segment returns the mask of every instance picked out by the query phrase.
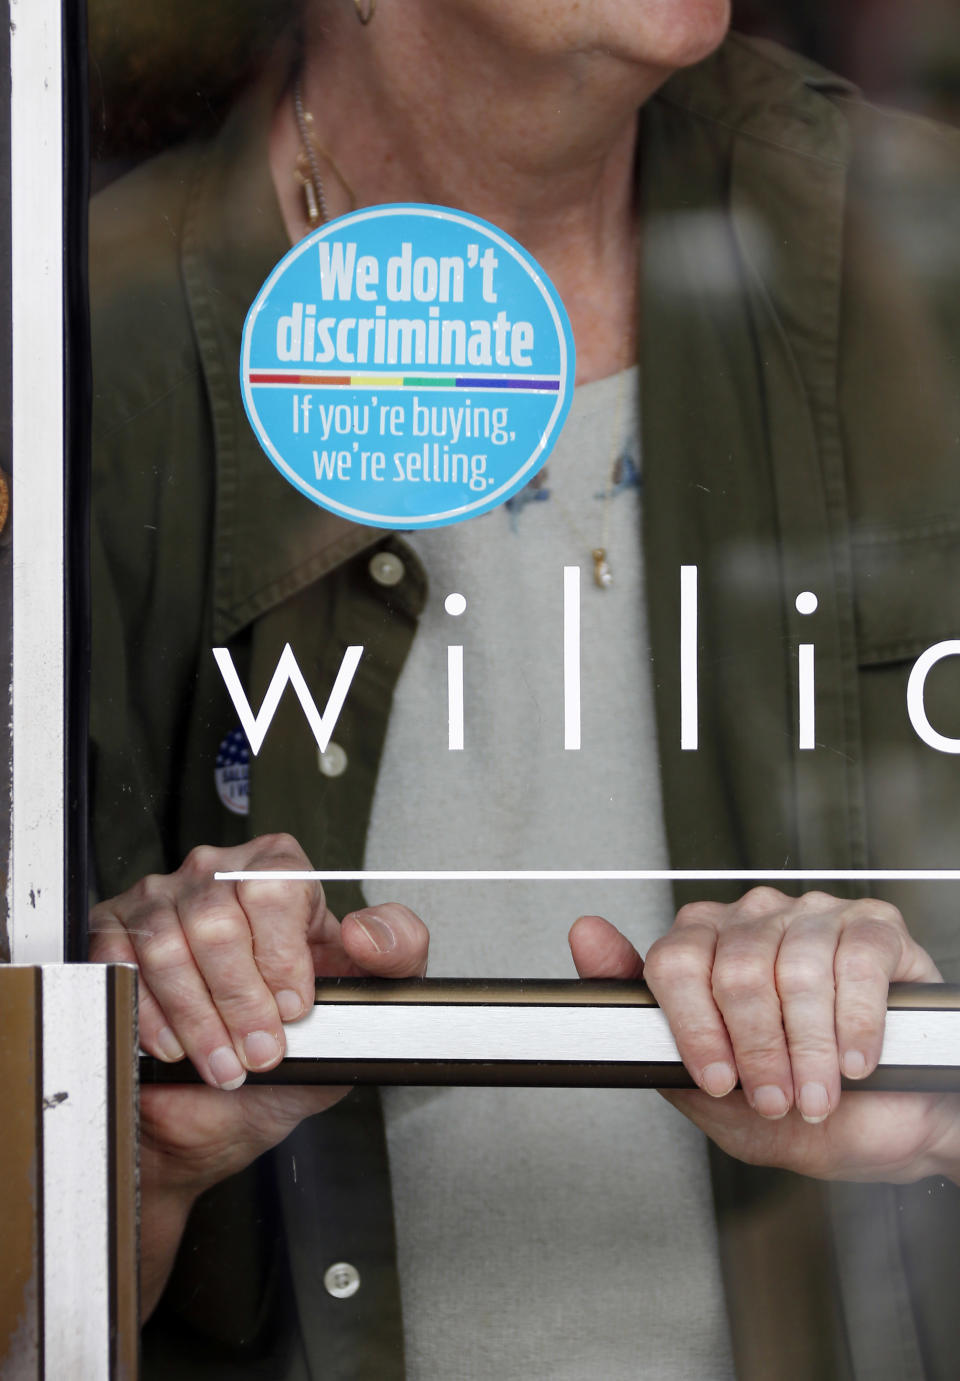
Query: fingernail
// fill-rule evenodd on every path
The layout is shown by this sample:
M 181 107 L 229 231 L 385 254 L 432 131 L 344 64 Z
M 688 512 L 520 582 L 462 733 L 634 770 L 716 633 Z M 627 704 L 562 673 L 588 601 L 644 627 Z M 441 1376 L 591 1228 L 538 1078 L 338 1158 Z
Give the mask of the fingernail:
M 244 1056 L 249 1070 L 259 1070 L 276 1063 L 282 1053 L 282 1049 L 277 1039 L 272 1033 L 262 1030 L 250 1032 L 243 1040 Z
M 166 1025 L 157 1034 L 155 1042 L 158 1048 L 159 1058 L 169 1062 L 176 1062 L 184 1057 L 185 1051 L 170 1026 Z
M 288 1022 L 297 1019 L 303 1011 L 304 1004 L 299 994 L 292 990 L 283 990 L 276 994 L 275 999 L 282 1022 Z
M 864 1077 L 866 1070 L 866 1058 L 859 1050 L 850 1050 L 843 1055 L 841 1062 L 843 1074 L 848 1078 L 857 1079 Z
M 781 1118 L 786 1115 L 789 1106 L 787 1098 L 783 1090 L 776 1086 L 761 1086 L 755 1090 L 753 1098 L 753 1105 L 756 1111 L 763 1117 L 774 1120 Z
M 801 1088 L 799 1094 L 799 1106 L 802 1117 L 807 1123 L 818 1123 L 823 1121 L 829 1113 L 829 1097 L 825 1086 L 819 1083 L 806 1083 Z
M 736 1074 L 733 1068 L 725 1062 L 716 1062 L 710 1064 L 702 1071 L 701 1084 L 704 1090 L 713 1097 L 717 1098 L 722 1097 L 731 1092 L 736 1083 Z
M 362 919 L 355 914 L 355 920 L 378 953 L 386 953 L 395 949 L 397 941 L 394 931 L 385 921 L 374 915 L 366 913 Z
M 209 1062 L 210 1070 L 217 1084 L 221 1089 L 230 1090 L 237 1088 L 244 1082 L 246 1076 L 242 1066 L 235 1052 L 232 1048 L 225 1046 L 217 1049 L 210 1055 Z

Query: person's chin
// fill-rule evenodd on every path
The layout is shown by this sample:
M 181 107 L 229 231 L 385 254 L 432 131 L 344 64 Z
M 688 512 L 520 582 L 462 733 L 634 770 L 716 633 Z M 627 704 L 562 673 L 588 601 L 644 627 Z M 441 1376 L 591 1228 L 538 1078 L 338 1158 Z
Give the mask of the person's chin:
M 638 25 L 642 25 L 646 60 L 656 66 L 672 70 L 694 65 L 707 57 L 721 44 L 730 27 L 730 0 L 634 0 Z

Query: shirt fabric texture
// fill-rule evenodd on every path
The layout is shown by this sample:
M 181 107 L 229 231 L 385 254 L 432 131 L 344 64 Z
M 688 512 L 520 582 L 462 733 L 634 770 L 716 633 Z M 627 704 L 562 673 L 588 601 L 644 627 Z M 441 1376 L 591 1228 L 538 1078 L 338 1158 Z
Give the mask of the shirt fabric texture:
M 428 573 L 429 587 L 419 631 L 394 693 L 366 847 L 365 868 L 667 868 L 638 528 L 642 495 L 636 367 L 576 389 L 560 438 L 536 481 L 506 505 L 469 523 L 406 536 Z M 655 1359 L 659 1381 L 733 1375 L 705 1138 L 652 1090 L 406 1087 L 382 1091 L 393 1189 L 408 1375 L 414 1381 L 465 1375 L 578 1381 L 602 1352 L 605 1381 L 635 1378 L 639 1355 Z M 577 914 L 600 913 L 619 925 L 642 953 L 673 920 L 670 884 L 583 882 L 405 882 L 403 898 L 431 927 L 430 973 L 438 977 L 572 977 L 566 934 Z M 580 566 L 581 748 L 564 747 L 562 658 L 563 568 Z M 464 646 L 464 748 L 450 751 L 446 710 L 446 646 Z M 593 581 L 591 551 L 603 545 L 614 582 L 602 589 Z M 467 608 L 457 617 L 445 612 L 448 592 L 462 594 Z M 391 888 L 368 886 L 371 903 Z

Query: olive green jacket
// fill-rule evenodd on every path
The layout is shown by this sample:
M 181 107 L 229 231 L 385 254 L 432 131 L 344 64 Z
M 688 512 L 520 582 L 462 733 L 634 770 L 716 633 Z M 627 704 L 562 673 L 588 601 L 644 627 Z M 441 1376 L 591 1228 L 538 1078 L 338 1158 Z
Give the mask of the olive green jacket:
M 905 715 L 905 677 L 921 649 L 960 632 L 960 316 L 956 251 L 960 238 L 960 140 L 921 121 L 872 110 L 844 82 L 781 50 L 733 37 L 700 68 L 676 75 L 642 112 L 641 398 L 645 557 L 666 828 L 674 868 L 954 867 L 959 760 L 921 744 Z M 236 378 L 244 312 L 286 244 L 266 164 L 266 133 L 274 90 L 267 81 L 209 143 L 177 149 L 103 192 L 93 212 L 95 463 L 94 849 L 101 893 L 119 891 L 143 872 L 174 865 L 195 842 L 230 844 L 259 831 L 290 830 L 324 868 L 358 868 L 391 697 L 425 597 L 423 572 L 400 538 L 353 526 L 306 503 L 265 460 L 244 418 Z M 149 1341 L 150 1376 L 397 1377 L 403 1370 L 385 1152 L 373 1098 L 355 1095 L 203 1204 Z M 742 1378 L 947 1377 L 960 1357 L 960 1195 L 950 1186 L 825 1186 L 780 1172 L 752 1169 L 715 1154 L 713 1178 L 737 1370 Z M 216 747 L 237 722 L 209 650 L 229 644 L 256 706 L 288 640 L 321 703 L 350 642 L 367 648 L 335 734 L 350 764 L 339 778 L 319 775 L 313 742 L 292 695 L 287 697 L 252 769 L 250 816 L 228 814 L 212 787 Z M 700 749 L 679 750 L 678 567 L 700 566 Z M 950 977 L 960 973 L 956 888 L 931 883 L 870 888 L 894 899 Z M 817 645 L 817 749 L 797 751 L 796 644 Z M 952 660 L 929 677 L 927 710 L 941 734 L 960 735 L 960 677 Z M 358 1263 L 365 1284 L 351 1302 L 328 1300 L 318 1278 L 333 1259 Z M 392 588 L 370 578 L 370 554 L 385 547 L 400 554 L 407 574 Z M 810 589 L 820 598 L 815 618 L 797 615 L 795 594 Z M 219 1255 L 199 1226 L 204 1213 L 221 1223 Z M 330 889 L 335 910 L 358 901 L 352 888 Z

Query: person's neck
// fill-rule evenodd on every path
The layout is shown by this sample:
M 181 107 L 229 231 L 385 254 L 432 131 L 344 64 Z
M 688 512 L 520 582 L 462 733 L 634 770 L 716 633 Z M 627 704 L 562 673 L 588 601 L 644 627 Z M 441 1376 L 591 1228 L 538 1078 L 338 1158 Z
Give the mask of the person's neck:
M 419 29 L 420 5 L 384 6 L 368 29 L 359 31 L 346 6 L 324 10 L 327 28 L 309 37 L 301 77 L 304 104 L 314 115 L 319 143 L 330 151 L 361 206 L 397 201 L 416 201 L 453 206 L 488 219 L 518 239 L 549 273 L 568 309 L 577 346 L 577 382 L 603 377 L 633 362 L 636 352 L 636 228 L 634 180 L 637 109 L 668 75 L 596 53 L 550 58 L 512 55 L 480 33 L 464 34 L 442 4 L 430 6 L 429 25 Z M 292 173 L 300 143 L 288 93 L 278 108 L 271 139 L 271 161 L 281 209 L 292 241 L 306 232 L 301 193 Z M 331 216 L 350 210 L 349 196 L 325 164 L 324 188 Z

